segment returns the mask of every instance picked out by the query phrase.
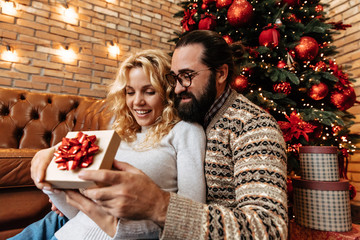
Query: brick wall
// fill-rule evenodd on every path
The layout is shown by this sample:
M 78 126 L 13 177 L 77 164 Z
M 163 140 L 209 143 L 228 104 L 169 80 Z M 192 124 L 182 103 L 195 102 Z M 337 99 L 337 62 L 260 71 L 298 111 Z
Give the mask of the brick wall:
M 334 21 L 336 22 L 341 21 L 345 24 L 351 24 L 352 27 L 340 32 L 341 34 L 334 36 L 334 44 L 339 52 L 336 57 L 337 63 L 346 66 L 351 66 L 351 68 L 345 71 L 350 74 L 352 78 L 356 79 L 356 84 L 354 82 L 355 90 L 358 97 L 360 94 L 360 0 L 322 0 L 322 2 L 330 5 L 327 10 L 330 21 Z M 356 197 L 352 203 L 356 205 L 360 205 L 360 151 L 353 156 L 352 155 L 349 165 L 348 172 L 348 176 L 352 184 L 354 185 L 358 192 Z M 355 123 L 351 129 L 352 132 L 360 134 L 360 105 L 358 104 L 348 110 L 356 116 Z M 360 147 L 359 143 L 357 147 Z
M 119 65 L 128 52 L 133 52 L 141 49 L 158 48 L 171 52 L 174 44 L 167 41 L 173 37 L 173 30 L 180 30 L 180 19 L 173 20 L 173 15 L 181 8 L 175 4 L 175 0 L 85 0 L 72 0 L 66 1 L 44 0 L 35 1 L 29 0 L 10 0 L 16 3 L 16 12 L 7 12 L 5 7 L 0 9 L 0 87 L 6 87 L 28 89 L 39 91 L 99 97 L 105 97 L 108 84 L 113 80 Z M 60 47 L 67 47 L 75 53 L 75 57 L 66 63 L 59 55 Z M 5 61 L 3 53 L 7 50 L 8 45 L 16 52 L 18 59 L 11 61 Z M 120 46 L 120 55 L 112 55 L 107 51 L 111 40 Z M 63 18 L 64 5 L 67 1 L 69 9 L 73 10 L 78 16 L 68 19 Z

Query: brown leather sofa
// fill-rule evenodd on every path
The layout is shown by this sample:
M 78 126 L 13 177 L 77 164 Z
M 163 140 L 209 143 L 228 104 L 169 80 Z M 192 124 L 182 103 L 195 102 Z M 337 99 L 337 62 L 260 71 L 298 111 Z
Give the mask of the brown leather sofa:
M 47 148 L 56 144 L 70 131 L 81 131 L 110 129 L 113 118 L 112 114 L 107 110 L 106 101 L 94 98 L 46 93 L 37 93 L 24 90 L 4 88 L 0 88 L 0 239 L 5 239 L 18 233 L 25 227 L 41 218 L 50 211 L 50 205 L 48 201 L 48 197 L 36 188 L 30 176 L 30 162 L 35 153 L 40 149 Z

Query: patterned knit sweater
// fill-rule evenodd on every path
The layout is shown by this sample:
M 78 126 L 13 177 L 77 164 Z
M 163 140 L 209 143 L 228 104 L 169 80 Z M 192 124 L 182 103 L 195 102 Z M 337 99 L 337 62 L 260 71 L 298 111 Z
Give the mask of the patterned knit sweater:
M 284 139 L 275 119 L 262 109 L 252 103 L 242 95 L 233 91 L 207 128 L 206 132 L 207 138 L 207 145 L 205 161 L 205 172 L 207 187 L 207 204 L 198 203 L 172 193 L 161 239 L 270 239 L 287 239 L 288 231 L 286 180 L 286 152 Z

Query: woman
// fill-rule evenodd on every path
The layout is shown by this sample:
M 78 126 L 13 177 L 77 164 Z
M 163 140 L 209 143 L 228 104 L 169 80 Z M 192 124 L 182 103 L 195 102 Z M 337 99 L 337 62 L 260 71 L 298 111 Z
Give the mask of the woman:
M 144 50 L 127 58 L 120 67 L 119 72 L 109 91 L 108 99 L 116 116 L 113 127 L 120 136 L 121 142 L 115 160 L 129 163 L 140 169 L 151 178 L 164 190 L 173 191 L 199 202 L 205 202 L 205 185 L 203 164 L 205 147 L 205 136 L 201 126 L 181 121 L 173 107 L 172 89 L 168 84 L 164 75 L 170 71 L 169 56 L 158 50 Z M 62 197 L 63 193 L 58 194 L 48 192 L 56 207 L 71 219 L 65 225 L 61 224 L 53 230 L 57 239 L 124 239 L 159 238 L 160 228 L 154 223 L 150 221 L 129 221 L 113 217 L 96 208 L 97 214 L 89 214 L 91 218 L 81 211 L 71 209 Z M 39 165 L 51 157 L 48 149 L 41 151 L 33 158 L 31 171 L 33 178 L 39 188 L 49 190 L 50 186 L 43 182 L 44 176 L 44 168 Z M 77 203 L 78 193 L 67 191 L 68 201 L 71 205 L 81 208 Z M 39 227 L 30 226 L 13 239 L 19 239 L 23 236 L 29 237 L 29 227 L 31 232 L 40 232 Z

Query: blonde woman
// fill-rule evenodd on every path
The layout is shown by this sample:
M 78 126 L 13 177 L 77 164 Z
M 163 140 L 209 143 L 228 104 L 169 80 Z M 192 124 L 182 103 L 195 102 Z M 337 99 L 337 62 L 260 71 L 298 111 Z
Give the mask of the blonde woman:
M 174 110 L 173 94 L 172 89 L 167 82 L 165 76 L 170 70 L 170 63 L 168 55 L 158 50 L 145 50 L 130 56 L 122 63 L 117 76 L 109 91 L 108 100 L 116 117 L 113 127 L 122 139 L 114 161 L 126 162 L 138 168 L 151 178 L 158 186 L 167 191 L 175 192 L 198 202 L 205 202 L 204 158 L 205 146 L 205 135 L 201 125 L 181 121 Z M 160 232 L 160 227 L 148 220 L 134 221 L 128 221 L 124 219 L 116 219 L 104 213 L 104 217 L 98 216 L 93 220 L 81 211 L 81 207 L 73 197 L 73 191 L 68 198 L 67 204 L 64 192 L 58 193 L 47 191 L 56 208 L 71 220 L 55 224 L 51 219 L 57 221 L 60 217 L 53 213 L 49 214 L 38 223 L 32 224 L 13 239 L 22 239 L 21 236 L 33 239 L 49 238 L 58 239 L 158 239 Z M 32 176 L 38 187 L 44 190 L 52 190 L 50 185 L 43 180 L 45 168 L 40 164 L 51 157 L 48 149 L 39 152 L 32 161 Z

